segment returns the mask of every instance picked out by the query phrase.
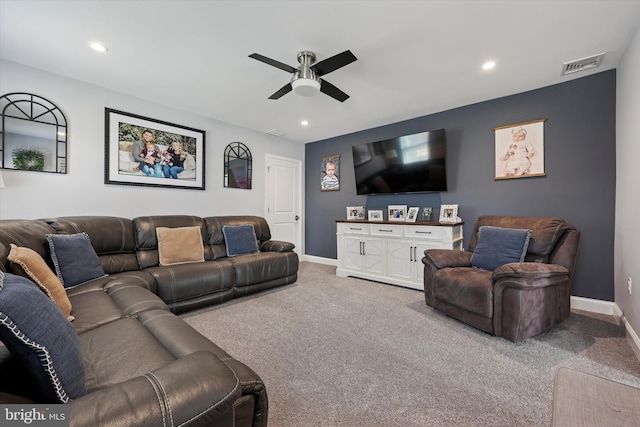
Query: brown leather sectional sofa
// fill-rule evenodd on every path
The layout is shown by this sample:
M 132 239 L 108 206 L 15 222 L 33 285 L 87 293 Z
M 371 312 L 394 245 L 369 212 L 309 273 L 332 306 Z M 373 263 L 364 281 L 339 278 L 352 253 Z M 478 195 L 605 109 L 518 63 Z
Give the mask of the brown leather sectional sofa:
M 7 259 L 11 244 L 32 249 L 51 263 L 46 234 L 64 234 L 87 233 L 107 275 L 68 289 L 67 294 L 72 305 L 73 325 L 80 340 L 84 362 L 87 394 L 69 403 L 71 426 L 142 425 L 152 426 L 171 425 L 266 426 L 268 409 L 266 389 L 260 377 L 252 370 L 200 334 L 174 314 L 207 306 L 266 289 L 296 282 L 299 261 L 291 243 L 272 241 L 268 225 L 263 218 L 251 216 L 201 217 L 176 215 L 139 217 L 134 219 L 102 216 L 65 217 L 39 220 L 0 220 L 0 269 L 11 273 L 11 264 Z M 160 266 L 155 228 L 196 226 L 200 228 L 204 249 L 204 262 Z M 7 349 L 0 344 L 0 402 L 11 403 L 42 402 L 42 398 L 33 387 L 28 375 Z M 227 257 L 222 226 L 253 224 L 260 252 Z

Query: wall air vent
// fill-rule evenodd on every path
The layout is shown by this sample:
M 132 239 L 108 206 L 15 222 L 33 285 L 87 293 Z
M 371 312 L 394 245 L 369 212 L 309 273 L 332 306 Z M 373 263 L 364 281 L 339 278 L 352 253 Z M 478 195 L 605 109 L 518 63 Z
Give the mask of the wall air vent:
M 599 66 L 602 62 L 606 52 L 604 52 L 599 54 L 567 62 L 563 64 L 562 69 L 561 75 L 567 75 L 595 68 Z
M 277 137 L 281 137 L 287 134 L 287 133 L 277 129 L 273 129 L 266 132 L 266 133 Z

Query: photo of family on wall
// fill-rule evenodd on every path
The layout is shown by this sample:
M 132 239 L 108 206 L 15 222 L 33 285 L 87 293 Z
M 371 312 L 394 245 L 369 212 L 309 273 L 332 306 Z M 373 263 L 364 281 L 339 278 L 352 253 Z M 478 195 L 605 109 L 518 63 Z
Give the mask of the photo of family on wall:
M 106 156 L 105 183 L 109 184 L 155 186 L 204 189 L 204 131 L 188 128 L 106 108 Z

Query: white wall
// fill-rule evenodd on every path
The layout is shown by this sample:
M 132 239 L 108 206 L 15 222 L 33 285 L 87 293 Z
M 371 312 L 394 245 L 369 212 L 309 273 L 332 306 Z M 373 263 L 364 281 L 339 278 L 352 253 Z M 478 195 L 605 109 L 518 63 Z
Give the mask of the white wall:
M 615 282 L 615 302 L 622 311 L 629 324 L 636 334 L 640 333 L 640 222 L 638 218 L 640 214 L 640 130 L 638 122 L 640 115 L 640 80 L 638 70 L 640 70 L 640 30 L 638 28 L 618 68 L 617 74 L 616 137 L 617 141 L 616 152 L 616 193 L 614 278 Z M 627 289 L 627 276 L 633 279 L 633 294 L 628 296 Z
M 65 114 L 69 125 L 68 174 L 61 174 L 7 170 L 2 171 L 6 187 L 0 190 L 0 219 L 22 218 L 27 219 L 46 217 L 76 215 L 108 215 L 132 218 L 140 215 L 190 214 L 199 216 L 245 214 L 265 216 L 265 154 L 272 154 L 304 161 L 304 145 L 141 99 L 0 59 L 0 94 L 15 92 L 29 92 L 47 99 L 57 105 Z M 205 191 L 200 190 L 111 185 L 104 185 L 105 107 L 206 131 L 206 168 Z M 251 150 L 253 158 L 253 190 L 223 188 L 223 153 L 227 143 L 241 141 Z M 216 94 L 203 94 L 197 96 L 212 97 Z

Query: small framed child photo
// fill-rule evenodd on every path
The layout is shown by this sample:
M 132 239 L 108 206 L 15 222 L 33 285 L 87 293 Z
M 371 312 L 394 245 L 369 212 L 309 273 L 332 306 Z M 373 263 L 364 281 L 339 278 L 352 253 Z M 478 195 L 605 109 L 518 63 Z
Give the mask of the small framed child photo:
M 321 191 L 336 191 L 340 190 L 339 175 L 340 155 L 336 155 L 332 156 L 321 158 Z
M 449 204 L 447 205 L 441 205 L 439 222 L 446 223 L 454 223 L 458 222 L 458 204 Z

